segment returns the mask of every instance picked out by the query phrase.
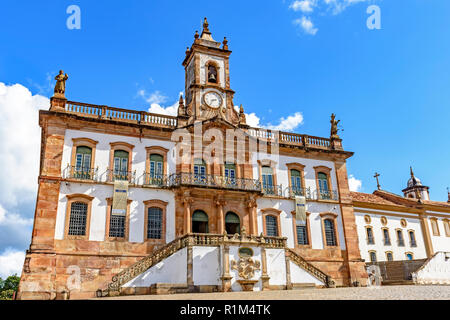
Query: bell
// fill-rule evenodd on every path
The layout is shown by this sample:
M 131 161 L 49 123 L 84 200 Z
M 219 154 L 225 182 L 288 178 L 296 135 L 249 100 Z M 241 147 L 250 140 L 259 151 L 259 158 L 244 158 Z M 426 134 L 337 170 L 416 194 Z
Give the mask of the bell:
M 212 79 L 212 81 L 216 81 L 216 77 L 215 77 L 214 73 L 211 73 L 209 78 L 210 82 Z

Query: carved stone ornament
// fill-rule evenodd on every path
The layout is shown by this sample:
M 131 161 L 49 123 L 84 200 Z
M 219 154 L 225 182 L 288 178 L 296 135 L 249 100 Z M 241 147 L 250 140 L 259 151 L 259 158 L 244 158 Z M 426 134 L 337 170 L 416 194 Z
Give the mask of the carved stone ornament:
M 245 258 L 243 256 L 238 262 L 234 260 L 231 261 L 231 266 L 232 270 L 237 270 L 238 272 L 239 277 L 243 279 L 248 280 L 254 277 L 255 271 L 256 271 L 260 270 L 261 266 L 261 265 L 260 261 L 256 261 L 249 257 Z

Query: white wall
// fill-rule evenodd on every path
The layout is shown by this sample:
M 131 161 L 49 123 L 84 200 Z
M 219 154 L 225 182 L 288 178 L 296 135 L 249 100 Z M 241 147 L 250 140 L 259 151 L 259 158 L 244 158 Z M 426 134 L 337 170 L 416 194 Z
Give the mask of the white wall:
M 285 249 L 266 249 L 267 267 L 268 276 L 270 277 L 269 281 L 269 285 L 286 285 L 286 270 Z
M 439 252 L 434 255 L 425 265 L 416 272 L 412 274 L 413 278 L 417 283 L 422 284 L 450 284 L 450 252 Z
M 86 184 L 82 183 L 64 182 L 60 186 L 59 203 L 57 213 L 55 239 L 62 240 L 64 237 L 64 232 L 67 204 L 67 195 L 74 194 L 85 194 L 94 197 L 92 204 L 89 241 L 105 241 L 107 205 L 106 198 L 113 197 L 113 185 Z M 132 201 L 130 205 L 130 226 L 129 241 L 141 243 L 144 242 L 144 233 L 145 207 L 143 201 L 157 199 L 168 202 L 166 213 L 166 243 L 175 239 L 175 202 L 174 195 L 171 191 L 146 188 L 129 188 L 129 197 Z
M 222 273 L 221 252 L 220 247 L 199 247 L 195 246 L 197 247 L 193 247 L 193 277 L 194 285 L 221 285 L 221 281 L 220 278 Z
M 157 264 L 151 267 L 151 268 L 134 279 L 122 286 L 124 287 L 149 287 L 153 284 L 157 283 L 172 284 L 187 284 L 187 249 L 184 248 Z
M 386 261 L 386 251 L 392 251 L 394 260 L 407 260 L 406 255 L 407 252 L 413 252 L 413 259 L 423 259 L 427 257 L 420 221 L 416 216 L 402 212 L 384 211 L 370 209 L 376 213 L 362 213 L 357 210 L 367 210 L 368 209 L 356 208 L 354 210 L 359 242 L 361 257 L 370 263 L 369 250 L 376 250 L 377 261 Z M 371 245 L 367 244 L 366 226 L 372 226 L 374 236 L 375 244 Z M 396 229 L 402 229 L 405 247 L 398 247 Z M 382 230 L 386 226 L 389 230 L 391 245 L 384 246 L 384 238 Z M 410 244 L 408 230 L 414 230 L 415 232 L 417 247 L 411 247 Z M 386 213 L 405 215 L 404 219 L 407 221 L 407 226 L 403 228 L 400 222 L 403 217 L 390 216 Z M 365 214 L 371 216 L 371 223 L 367 225 L 364 219 Z M 387 220 L 387 226 L 382 225 L 381 220 L 381 216 L 385 216 Z
M 439 232 L 440 236 L 434 236 L 433 234 L 432 227 L 430 219 L 432 217 L 428 217 L 427 219 L 430 235 L 433 248 L 434 252 L 437 252 L 442 251 L 449 252 L 450 250 L 450 237 L 447 236 L 445 230 L 443 219 L 442 217 L 438 217 L 436 216 L 438 224 Z M 432 214 L 434 213 L 443 215 L 442 214 L 442 212 L 439 212 L 427 211 L 427 213 Z M 447 218 L 448 219 L 450 220 L 450 213 Z
M 309 283 L 313 283 L 316 285 L 325 285 L 325 283 L 314 277 L 296 264 L 291 261 L 289 261 L 290 267 L 291 283 L 294 284 Z

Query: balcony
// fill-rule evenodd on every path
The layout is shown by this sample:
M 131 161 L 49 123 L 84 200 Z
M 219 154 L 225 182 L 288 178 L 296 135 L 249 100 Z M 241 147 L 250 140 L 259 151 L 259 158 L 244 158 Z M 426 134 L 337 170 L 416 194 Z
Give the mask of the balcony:
M 283 195 L 283 191 L 282 186 L 267 185 L 263 185 L 262 188 L 262 192 L 267 196 L 275 196 L 282 197 Z
M 297 196 L 303 196 L 307 199 L 312 199 L 311 192 L 310 188 L 305 188 L 307 189 L 296 187 L 289 187 L 289 196 L 290 198 L 294 198 Z
M 127 181 L 131 184 L 135 184 L 136 182 L 136 171 L 132 172 L 122 171 L 116 171 L 108 169 L 107 172 L 108 181 L 110 182 L 121 181 Z
M 316 196 L 315 199 L 320 200 L 338 201 L 338 194 L 336 190 L 317 190 L 314 192 Z
M 168 185 L 171 187 L 186 186 L 205 187 L 226 189 L 230 189 L 242 191 L 250 191 L 261 192 L 261 185 L 259 180 L 249 179 L 244 179 L 230 178 L 222 176 L 214 175 L 206 175 L 187 173 L 182 173 L 178 174 L 174 174 L 169 177 L 169 181 Z
M 417 244 L 415 240 L 411 240 L 410 243 L 410 247 L 417 247 Z
M 87 180 L 96 181 L 98 177 L 98 168 L 94 169 L 92 168 L 88 168 L 72 166 L 69 165 L 63 172 L 63 176 L 68 179 L 85 180 Z
M 144 186 L 161 187 L 168 187 L 169 185 L 169 176 L 160 174 L 156 174 L 144 173 Z
M 405 245 L 405 244 L 403 239 L 399 239 L 397 242 L 397 243 L 399 247 L 404 247 Z

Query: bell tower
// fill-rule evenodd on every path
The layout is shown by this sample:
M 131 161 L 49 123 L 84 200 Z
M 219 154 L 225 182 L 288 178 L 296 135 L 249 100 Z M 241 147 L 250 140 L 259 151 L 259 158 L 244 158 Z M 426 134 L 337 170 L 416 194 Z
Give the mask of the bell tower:
M 205 120 L 215 118 L 223 119 L 234 125 L 239 125 L 239 115 L 234 109 L 234 105 L 233 101 L 234 91 L 230 89 L 229 57 L 231 53 L 228 49 L 228 42 L 225 37 L 222 44 L 214 40 L 209 29 L 209 23 L 205 17 L 201 35 L 196 31 L 191 48 L 187 48 L 183 65 L 185 69 L 185 82 L 186 116 L 189 117 L 188 124 L 198 120 Z

